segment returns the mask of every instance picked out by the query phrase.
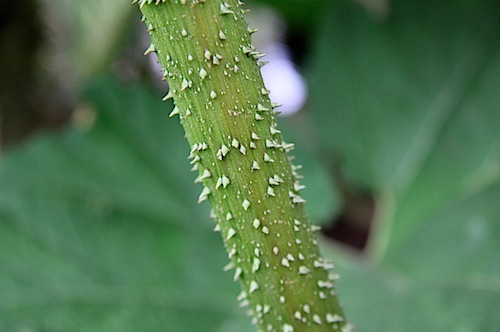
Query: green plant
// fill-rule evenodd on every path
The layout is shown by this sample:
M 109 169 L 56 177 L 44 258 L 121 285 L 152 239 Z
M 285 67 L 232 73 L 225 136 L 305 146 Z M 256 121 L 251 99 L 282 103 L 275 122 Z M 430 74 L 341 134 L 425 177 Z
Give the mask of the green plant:
M 329 175 L 333 153 L 340 159 L 341 173 L 349 186 L 370 191 L 377 206 L 367 248 L 361 253 L 317 234 L 323 255 L 335 259 L 335 270 L 343 277 L 336 283 L 346 314 L 358 332 L 371 331 L 500 331 L 498 308 L 500 297 L 500 230 L 498 219 L 500 213 L 499 94 L 500 62 L 499 37 L 500 11 L 497 1 L 392 0 L 385 17 L 375 17 L 351 1 L 270 1 L 287 20 L 291 32 L 309 37 L 300 66 L 307 79 L 310 99 L 303 111 L 293 117 L 277 119 L 286 139 L 297 143 L 294 162 L 303 164 L 305 206 L 315 224 L 327 225 L 344 212 L 341 198 Z M 173 101 L 161 102 L 161 95 L 144 76 L 130 76 L 121 59 L 98 74 L 94 71 L 78 82 L 82 89 L 76 101 L 76 120 L 60 133 L 38 133 L 22 146 L 1 151 L 0 172 L 0 331 L 175 331 L 254 332 L 255 328 L 235 300 L 241 289 L 223 269 L 228 260 L 219 233 L 213 233 L 208 204 L 196 204 L 200 187 L 190 184 L 195 178 L 186 159 L 190 149 L 179 122 L 167 118 Z M 89 2 L 85 0 L 57 0 L 57 9 L 72 8 L 74 14 L 90 13 L 85 21 L 70 17 L 60 20 L 76 45 L 85 45 L 86 36 L 103 35 L 102 21 L 119 19 L 108 2 Z M 94 52 L 84 53 L 72 48 L 78 63 L 87 63 Z M 121 35 L 130 39 L 131 24 L 140 20 L 129 15 L 131 22 L 111 25 L 127 27 Z M 22 95 L 28 99 L 32 92 L 21 85 Z M 131 47 L 113 49 L 122 56 Z M 138 14 L 137 7 L 115 1 L 128 8 Z M 132 48 L 139 59 L 143 59 L 141 50 Z M 95 11 L 100 13 L 98 22 L 91 19 Z
M 300 196 L 301 184 L 287 153 L 295 145 L 284 142 L 276 122 L 273 105 L 261 76 L 259 58 L 264 55 L 255 49 L 249 36 L 252 32 L 244 20 L 244 10 L 240 1 L 179 1 L 173 2 L 144 0 L 138 2 L 153 42 L 144 54 L 156 52 L 170 86 L 166 99 L 173 98 L 176 105 L 170 116 L 179 115 L 190 145 L 193 170 L 200 172 L 196 182 L 204 182 L 198 202 L 210 199 L 213 207 L 212 213 L 221 232 L 231 261 L 226 268 L 235 270 L 234 280 L 241 280 L 243 291 L 239 297 L 242 304 L 250 305 L 254 320 L 260 330 L 293 332 L 300 331 L 348 330 L 348 325 L 333 288 L 336 276 L 327 272 L 333 266 L 320 256 L 312 225 L 303 207 L 304 199 Z

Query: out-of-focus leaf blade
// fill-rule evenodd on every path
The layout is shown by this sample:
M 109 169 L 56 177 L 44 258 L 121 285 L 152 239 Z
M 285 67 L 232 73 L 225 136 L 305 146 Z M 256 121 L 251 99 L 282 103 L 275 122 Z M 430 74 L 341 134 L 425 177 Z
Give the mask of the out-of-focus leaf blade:
M 348 314 L 360 331 L 494 331 L 499 329 L 500 321 L 494 311 L 500 301 L 500 265 L 497 254 L 500 250 L 500 231 L 498 224 L 500 193 L 500 96 L 498 92 L 500 72 L 500 8 L 495 1 L 470 2 L 397 1 L 392 3 L 391 14 L 384 20 L 375 20 L 355 6 L 341 6 L 325 15 L 312 61 L 310 75 L 312 112 L 325 152 L 332 148 L 342 158 L 344 174 L 352 181 L 376 192 L 379 209 L 371 244 L 371 267 L 339 259 L 339 270 L 343 277 L 339 285 L 341 297 L 346 304 Z
M 190 184 L 193 179 L 186 157 L 189 149 L 183 138 L 181 127 L 167 117 L 168 107 L 154 100 L 160 99 L 141 86 L 123 86 L 111 80 L 102 80 L 88 92 L 88 104 L 97 109 L 99 117 L 93 129 L 84 134 L 73 129 L 60 136 L 38 138 L 22 149 L 5 155 L 0 173 L 0 317 L 0 330 L 101 331 L 224 331 L 225 325 L 243 331 L 249 330 L 248 320 L 234 304 L 239 287 L 221 270 L 227 259 L 218 234 L 212 233 L 206 205 L 193 208 L 198 188 Z

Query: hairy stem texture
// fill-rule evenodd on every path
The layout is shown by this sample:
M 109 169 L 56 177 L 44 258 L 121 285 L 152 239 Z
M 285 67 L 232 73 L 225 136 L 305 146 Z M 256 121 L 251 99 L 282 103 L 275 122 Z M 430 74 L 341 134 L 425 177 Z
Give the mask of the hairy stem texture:
M 239 297 L 242 305 L 248 305 L 259 331 L 345 331 L 350 329 L 334 292 L 335 275 L 327 271 L 333 266 L 320 256 L 313 228 L 305 211 L 300 193 L 302 186 L 288 155 L 293 145 L 284 142 L 275 120 L 274 104 L 270 100 L 261 76 L 259 59 L 262 55 L 251 45 L 251 32 L 243 18 L 245 11 L 238 0 L 161 0 L 156 1 L 140 0 L 139 5 L 153 42 L 145 53 L 156 52 L 170 86 L 166 99 L 173 97 L 176 105 L 171 115 L 179 116 L 191 148 L 191 163 L 199 175 L 196 181 L 204 184 L 198 202 L 209 200 L 212 204 L 214 217 L 222 235 L 230 260 L 225 269 L 234 269 L 234 279 L 240 281 L 243 290 Z

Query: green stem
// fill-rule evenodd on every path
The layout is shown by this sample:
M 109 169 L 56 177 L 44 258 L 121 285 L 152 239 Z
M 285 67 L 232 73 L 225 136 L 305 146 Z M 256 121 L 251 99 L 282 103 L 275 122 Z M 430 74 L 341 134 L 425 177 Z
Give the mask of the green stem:
M 349 329 L 333 288 L 335 275 L 327 273 L 331 266 L 320 255 L 312 226 L 305 211 L 300 193 L 302 187 L 287 153 L 294 146 L 284 142 L 276 124 L 274 108 L 260 74 L 259 54 L 252 45 L 249 29 L 243 18 L 245 11 L 238 0 L 140 0 L 139 4 L 153 42 L 145 53 L 156 52 L 170 86 L 170 91 L 166 98 L 173 97 L 176 105 L 172 115 L 178 114 L 191 147 L 192 169 L 200 172 L 198 179 L 204 186 L 198 201 L 211 200 L 213 213 L 229 254 L 230 262 L 226 267 L 235 269 L 234 280 L 240 280 L 243 290 L 239 298 L 242 303 L 250 306 L 255 323 L 261 331 L 336 331 Z

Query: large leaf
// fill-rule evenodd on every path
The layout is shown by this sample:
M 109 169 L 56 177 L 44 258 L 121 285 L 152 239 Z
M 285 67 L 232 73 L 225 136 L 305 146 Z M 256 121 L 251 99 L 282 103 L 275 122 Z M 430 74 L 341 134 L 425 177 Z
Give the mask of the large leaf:
M 169 106 L 161 105 L 159 98 L 139 86 L 124 87 L 107 79 L 93 86 L 88 95 L 88 103 L 98 111 L 98 119 L 93 129 L 85 133 L 72 129 L 62 135 L 37 139 L 20 151 L 13 151 L 5 156 L 0 175 L 0 330 L 14 331 L 250 331 L 249 320 L 235 304 L 238 287 L 222 269 L 227 260 L 219 234 L 213 233 L 207 206 L 194 207 L 198 188 L 191 184 L 195 174 L 190 174 L 186 157 L 188 150 L 179 124 L 167 118 Z
M 371 188 L 377 195 L 378 213 L 369 254 L 369 264 L 340 260 L 339 268 L 344 277 L 340 283 L 341 298 L 359 331 L 497 331 L 500 327 L 500 319 L 495 311 L 500 304 L 500 229 L 498 219 L 500 215 L 500 97 L 498 93 L 500 85 L 500 8 L 495 1 L 441 1 L 394 1 L 390 15 L 384 20 L 374 20 L 354 6 L 337 7 L 324 17 L 310 71 L 312 114 L 321 137 L 324 151 L 334 150 L 342 158 L 344 174 L 354 183 Z

